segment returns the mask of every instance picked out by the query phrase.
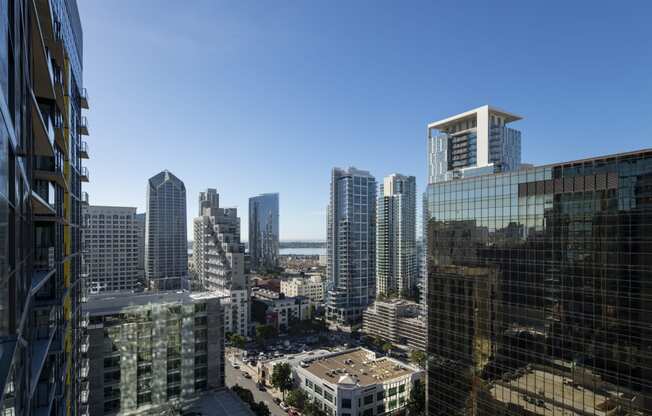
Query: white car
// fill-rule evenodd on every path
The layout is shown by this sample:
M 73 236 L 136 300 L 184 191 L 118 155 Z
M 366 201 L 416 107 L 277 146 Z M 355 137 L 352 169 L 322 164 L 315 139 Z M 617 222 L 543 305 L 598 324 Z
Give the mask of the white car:
M 290 408 L 285 402 L 281 401 L 279 404 L 279 406 L 282 410 L 286 411 Z

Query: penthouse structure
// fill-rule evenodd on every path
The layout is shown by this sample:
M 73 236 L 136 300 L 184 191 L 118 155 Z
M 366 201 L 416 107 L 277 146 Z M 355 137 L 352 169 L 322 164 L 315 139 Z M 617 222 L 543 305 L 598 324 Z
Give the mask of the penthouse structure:
M 377 299 L 363 314 L 362 332 L 369 336 L 377 337 L 383 340 L 391 343 L 404 345 L 415 350 L 425 351 L 427 338 L 426 334 L 427 330 L 425 320 L 421 316 L 421 307 L 418 303 L 405 300 L 394 299 L 382 300 Z
M 442 182 L 457 178 L 481 175 L 489 173 L 504 172 L 518 170 L 521 162 L 521 132 L 506 126 L 511 123 L 522 119 L 518 116 L 486 105 L 433 123 L 428 124 L 428 152 L 429 162 L 428 183 Z

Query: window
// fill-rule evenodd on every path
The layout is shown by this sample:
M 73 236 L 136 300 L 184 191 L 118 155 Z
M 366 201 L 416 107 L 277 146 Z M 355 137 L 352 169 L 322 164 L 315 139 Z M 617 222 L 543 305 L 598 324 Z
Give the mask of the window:
M 398 389 L 399 393 L 401 393 L 405 392 L 405 384 L 401 384 Z
M 377 393 L 377 401 L 380 401 L 384 399 L 384 391 L 381 391 Z
M 314 384 L 313 383 L 311 380 L 307 379 L 305 381 L 306 386 L 311 389 L 313 389 Z
M 391 396 L 396 395 L 397 391 L 397 388 L 395 387 L 393 387 L 388 390 L 388 395 Z
M 322 395 L 322 388 L 319 386 L 315 385 L 314 388 L 315 393 L 320 394 L 318 395 Z
M 364 405 L 368 405 L 373 403 L 374 399 L 373 393 L 364 397 Z
M 343 408 L 350 409 L 351 407 L 351 399 L 347 399 L 343 398 L 341 402 L 341 407 Z

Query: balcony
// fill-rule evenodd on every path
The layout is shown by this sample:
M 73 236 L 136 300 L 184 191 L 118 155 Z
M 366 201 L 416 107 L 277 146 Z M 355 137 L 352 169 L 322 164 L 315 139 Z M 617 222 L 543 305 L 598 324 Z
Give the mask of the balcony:
M 88 358 L 84 358 L 81 362 L 81 364 L 79 370 L 79 375 L 81 379 L 86 379 L 88 378 L 89 370 L 89 360 Z
M 87 205 L 89 205 L 89 196 L 87 192 L 82 192 L 81 195 L 80 199 L 82 204 Z
M 80 158 L 85 159 L 89 159 L 88 146 L 87 142 L 85 141 L 81 141 L 79 146 L 78 151 Z
M 48 328 L 49 333 L 47 337 L 35 340 L 31 344 L 31 378 L 32 384 L 30 390 L 30 397 L 34 394 L 43 368 L 45 363 L 50 346 L 54 337 L 55 332 L 52 328 Z
M 86 382 L 82 384 L 82 385 L 80 393 L 80 400 L 81 404 L 85 405 L 88 403 L 89 393 L 89 389 L 88 382 Z
M 82 135 L 88 136 L 89 134 L 87 118 L 85 116 L 81 116 L 83 117 L 80 117 L 78 125 L 79 133 Z
M 55 157 L 36 157 L 34 163 L 34 179 L 53 182 L 64 188 L 67 188 L 67 184 L 64 177 L 63 170 L 63 156 L 57 151 L 55 151 Z
M 87 329 L 89 324 L 89 313 L 87 312 L 82 314 L 82 317 L 80 321 L 80 327 L 84 329 Z
M 80 168 L 80 180 L 83 182 L 89 182 L 89 177 L 88 168 L 84 166 Z
M 36 13 L 31 13 L 31 25 L 32 31 L 31 35 L 32 71 L 33 88 L 36 96 L 54 100 L 56 99 L 54 88 L 54 72 L 52 62 L 52 57 L 44 41 L 38 14 Z
M 80 352 L 83 354 L 87 354 L 89 349 L 89 337 L 87 334 L 86 336 L 82 338 L 80 346 Z
M 54 142 L 55 138 L 54 129 L 51 119 L 47 117 L 44 118 L 39 105 L 32 91 L 30 93 L 32 99 L 31 112 L 33 129 L 34 145 L 34 151 L 37 156 L 41 156 L 54 157 Z
M 89 103 L 87 89 L 83 87 L 80 93 L 80 104 L 81 108 L 85 109 L 89 109 Z
M 51 182 L 37 179 L 31 192 L 33 210 L 35 215 L 56 215 L 55 204 L 55 190 L 53 185 Z

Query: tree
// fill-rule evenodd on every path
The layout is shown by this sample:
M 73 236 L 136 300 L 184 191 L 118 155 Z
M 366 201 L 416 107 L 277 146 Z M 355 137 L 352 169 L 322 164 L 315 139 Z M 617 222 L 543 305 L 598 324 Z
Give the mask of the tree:
M 308 399 L 306 394 L 302 390 L 298 389 L 294 389 L 289 391 L 285 399 L 285 403 L 300 410 L 302 412 Z
M 306 402 L 303 410 L 302 413 L 305 416 L 326 416 L 326 415 L 325 411 L 321 409 L 321 407 L 313 400 L 311 400 Z
M 250 405 L 254 403 L 254 399 L 253 394 L 250 390 L 243 388 L 237 384 L 232 387 L 233 392 L 244 402 Z
M 425 368 L 426 362 L 426 356 L 424 352 L 419 350 L 412 350 L 409 357 L 410 361 L 415 364 L 423 368 Z
M 425 413 L 425 388 L 423 382 L 418 379 L 413 385 L 410 393 L 407 405 L 408 415 L 411 416 L 423 416 Z
M 281 391 L 283 396 L 283 400 L 285 400 L 285 392 L 293 388 L 293 380 L 291 368 L 288 363 L 279 363 L 274 366 L 272 373 L 271 382 L 272 386 L 276 388 Z
M 246 344 L 246 339 L 242 336 L 238 334 L 232 334 L 229 339 L 230 342 L 233 347 L 240 349 L 244 349 Z
M 383 344 L 382 347 L 383 352 L 388 353 L 392 352 L 390 351 L 396 348 L 391 343 L 387 342 Z
M 250 405 L 250 407 L 253 412 L 256 416 L 268 416 L 272 415 L 268 407 L 263 401 L 259 401 L 258 403 L 254 403 Z
M 261 325 L 256 327 L 256 340 L 261 346 L 268 340 L 274 338 L 278 335 L 277 331 L 275 327 L 271 325 Z

